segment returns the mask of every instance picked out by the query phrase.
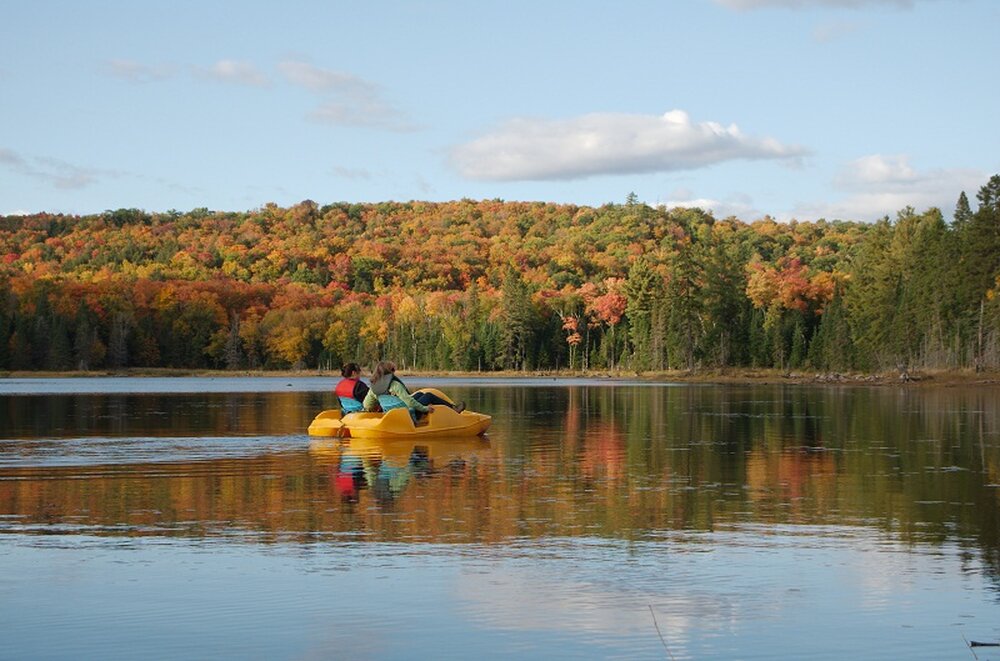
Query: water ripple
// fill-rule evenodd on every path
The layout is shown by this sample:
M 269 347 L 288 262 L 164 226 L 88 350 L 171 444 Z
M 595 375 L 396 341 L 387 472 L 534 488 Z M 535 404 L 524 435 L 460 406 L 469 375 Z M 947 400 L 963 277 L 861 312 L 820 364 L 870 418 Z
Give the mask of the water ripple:
M 292 450 L 300 450 L 308 444 L 306 436 L 215 437 L 144 437 L 118 438 L 98 437 L 22 439 L 9 439 L 0 441 L 0 469 L 48 468 L 57 467 L 120 465 L 241 458 Z

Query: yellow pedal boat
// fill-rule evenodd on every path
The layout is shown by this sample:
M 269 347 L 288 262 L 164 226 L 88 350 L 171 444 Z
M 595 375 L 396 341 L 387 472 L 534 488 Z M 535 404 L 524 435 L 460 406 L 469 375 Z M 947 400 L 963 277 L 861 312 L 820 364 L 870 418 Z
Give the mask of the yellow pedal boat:
M 431 412 L 415 424 L 407 408 L 393 409 L 384 413 L 356 412 L 344 414 L 338 409 L 325 410 L 318 414 L 308 428 L 309 436 L 321 437 L 390 439 L 397 438 L 436 437 L 473 437 L 485 433 L 492 421 L 491 416 L 467 410 L 459 413 L 448 406 L 433 404 Z M 446 399 L 442 392 L 433 389 L 423 389 Z

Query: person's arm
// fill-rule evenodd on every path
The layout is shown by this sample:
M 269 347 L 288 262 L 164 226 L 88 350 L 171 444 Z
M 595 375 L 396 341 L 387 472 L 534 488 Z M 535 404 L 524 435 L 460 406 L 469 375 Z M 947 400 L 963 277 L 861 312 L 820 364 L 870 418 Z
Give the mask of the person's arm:
M 389 387 L 389 392 L 404 402 L 408 408 L 424 413 L 432 410 L 431 408 L 415 400 L 407 390 L 404 385 L 399 382 L 394 380 Z
M 363 405 L 364 410 L 370 412 L 378 410 L 378 399 L 373 390 L 369 390 L 364 398 Z

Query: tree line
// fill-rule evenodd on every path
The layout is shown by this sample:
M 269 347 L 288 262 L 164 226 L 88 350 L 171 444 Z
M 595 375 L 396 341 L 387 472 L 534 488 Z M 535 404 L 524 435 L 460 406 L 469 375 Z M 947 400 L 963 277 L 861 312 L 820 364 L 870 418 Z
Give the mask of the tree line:
M 1000 369 L 1000 176 L 996 175 L 979 190 L 975 211 L 962 191 L 950 219 L 935 207 L 920 213 L 910 207 L 872 224 L 843 220 L 780 223 L 768 217 L 752 222 L 716 217 L 702 210 L 654 208 L 635 200 L 595 207 L 495 200 L 319 205 L 309 200 L 285 209 L 272 204 L 246 212 L 118 210 L 83 216 L 46 214 L 0 217 L 0 370 L 84 370 L 135 367 L 247 369 L 332 368 L 349 359 L 366 364 L 391 356 L 406 369 L 475 370 L 689 370 L 743 366 L 830 371 L 941 368 Z

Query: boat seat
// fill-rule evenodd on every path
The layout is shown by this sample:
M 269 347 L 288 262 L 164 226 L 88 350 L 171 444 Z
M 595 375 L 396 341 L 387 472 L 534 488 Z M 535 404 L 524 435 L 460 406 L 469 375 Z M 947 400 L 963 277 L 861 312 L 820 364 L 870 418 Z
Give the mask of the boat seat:
M 353 398 L 343 397 L 339 397 L 341 409 L 344 414 L 360 412 L 364 410 L 361 402 Z
M 392 395 L 378 395 L 379 404 L 383 412 L 386 412 L 398 408 L 407 408 L 406 404 L 400 399 Z

